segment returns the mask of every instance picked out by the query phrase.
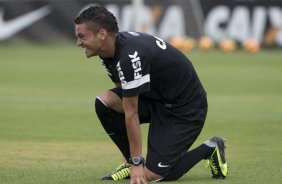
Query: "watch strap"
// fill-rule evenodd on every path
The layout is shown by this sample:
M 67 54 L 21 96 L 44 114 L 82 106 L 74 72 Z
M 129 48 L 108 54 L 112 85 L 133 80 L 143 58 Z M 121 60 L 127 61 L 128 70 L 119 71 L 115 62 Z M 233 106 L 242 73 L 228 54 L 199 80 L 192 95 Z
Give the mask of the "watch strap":
M 145 159 L 144 158 L 139 156 L 136 156 L 134 157 L 129 158 L 129 162 L 128 163 L 133 165 L 137 165 L 135 166 L 142 164 L 144 168 L 145 163 Z M 138 162 L 136 162 L 137 159 Z

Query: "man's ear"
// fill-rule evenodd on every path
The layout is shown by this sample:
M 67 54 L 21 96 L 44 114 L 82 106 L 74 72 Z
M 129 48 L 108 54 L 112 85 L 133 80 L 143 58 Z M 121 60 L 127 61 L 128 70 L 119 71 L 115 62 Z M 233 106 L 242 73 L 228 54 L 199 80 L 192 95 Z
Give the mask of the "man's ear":
M 107 36 L 107 30 L 105 29 L 100 29 L 97 35 L 100 40 L 105 40 Z

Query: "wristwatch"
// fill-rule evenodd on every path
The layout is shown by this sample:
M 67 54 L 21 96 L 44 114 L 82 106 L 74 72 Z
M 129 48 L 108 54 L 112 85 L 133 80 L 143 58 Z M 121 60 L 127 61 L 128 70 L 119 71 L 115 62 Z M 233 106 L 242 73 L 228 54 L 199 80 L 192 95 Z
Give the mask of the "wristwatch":
M 128 163 L 136 166 L 142 164 L 144 168 L 145 160 L 143 157 L 135 156 L 136 157 L 129 158 L 129 162 Z

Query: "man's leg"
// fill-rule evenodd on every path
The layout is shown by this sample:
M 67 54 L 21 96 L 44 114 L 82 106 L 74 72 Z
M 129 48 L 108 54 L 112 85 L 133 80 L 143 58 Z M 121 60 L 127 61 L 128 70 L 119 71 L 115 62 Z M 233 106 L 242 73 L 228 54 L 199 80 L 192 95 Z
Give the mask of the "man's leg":
M 173 181 L 178 179 L 188 172 L 192 167 L 193 167 L 199 162 L 204 159 L 208 159 L 211 156 L 215 149 L 216 145 L 210 141 L 208 140 L 203 144 L 196 148 L 190 151 L 183 154 L 177 162 L 172 168 L 169 173 L 165 178 L 150 171 L 149 169 L 145 168 L 145 174 L 148 182 L 157 181 Z
M 122 102 L 120 97 L 115 93 L 111 91 L 105 91 L 96 98 L 95 103 L 96 112 L 99 119 L 106 132 L 107 132 L 110 137 L 120 150 L 125 158 L 128 160 L 130 156 L 129 144 L 125 125 L 124 115 L 122 112 Z
M 216 146 L 213 142 L 212 144 L 209 140 L 209 144 L 206 144 L 206 142 L 198 147 L 181 155 L 180 159 L 176 162 L 176 163 L 171 169 L 169 173 L 162 181 L 173 181 L 178 179 L 184 175 L 185 174 L 199 162 L 204 159 L 208 159 L 211 156 L 215 149 Z
M 159 181 L 165 177 L 163 177 L 161 176 L 155 173 L 154 173 L 151 171 L 146 167 L 145 166 L 144 170 L 146 178 L 147 181 L 150 182 Z
M 185 174 L 193 167 L 199 162 L 203 159 L 205 159 L 209 161 L 209 165 L 213 176 L 212 177 L 216 179 L 224 179 L 227 175 L 228 172 L 226 159 L 225 156 L 225 147 L 226 147 L 224 139 L 221 137 L 215 136 L 204 142 L 203 144 L 191 151 L 184 153 L 172 168 L 169 173 L 162 181 L 171 181 L 179 179 L 179 178 Z
M 126 130 L 124 117 L 120 90 L 116 88 L 111 91 L 106 91 L 102 93 L 96 98 L 95 103 L 96 112 L 99 119 L 102 125 L 111 138 L 118 147 L 123 154 L 127 161 L 130 156 L 130 153 L 128 140 Z M 140 99 L 139 115 L 141 116 L 141 121 L 148 122 L 149 118 L 149 113 L 146 109 L 146 102 L 143 103 Z M 156 181 L 162 179 L 163 177 L 152 172 L 145 167 L 144 170 L 146 177 L 147 181 Z M 125 165 L 123 171 L 127 170 L 128 166 Z
M 151 109 L 151 116 L 152 115 L 148 138 L 148 150 L 146 166 L 147 166 L 149 170 L 163 177 L 162 181 L 170 181 L 177 180 L 203 159 L 209 158 L 215 150 L 215 146 L 213 144 L 212 146 L 204 144 L 188 152 L 187 151 L 195 141 L 199 135 L 204 125 L 205 119 L 207 112 L 207 106 L 206 99 L 204 98 L 195 104 L 195 108 L 191 112 L 189 107 L 182 107 L 177 109 L 171 106 L 167 106 L 164 104 L 156 102 L 152 102 Z

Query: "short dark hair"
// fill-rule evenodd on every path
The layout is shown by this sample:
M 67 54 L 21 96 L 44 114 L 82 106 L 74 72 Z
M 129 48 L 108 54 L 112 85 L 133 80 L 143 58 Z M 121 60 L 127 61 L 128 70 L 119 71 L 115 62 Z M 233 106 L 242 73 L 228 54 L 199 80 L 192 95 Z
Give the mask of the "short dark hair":
M 99 27 L 100 30 L 102 28 L 105 29 L 109 32 L 116 33 L 119 31 L 118 24 L 115 16 L 104 7 L 102 6 L 90 6 L 90 7 L 81 12 L 75 19 L 74 22 L 77 24 L 86 23 L 90 23 L 94 24 Z

